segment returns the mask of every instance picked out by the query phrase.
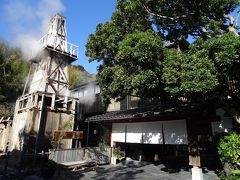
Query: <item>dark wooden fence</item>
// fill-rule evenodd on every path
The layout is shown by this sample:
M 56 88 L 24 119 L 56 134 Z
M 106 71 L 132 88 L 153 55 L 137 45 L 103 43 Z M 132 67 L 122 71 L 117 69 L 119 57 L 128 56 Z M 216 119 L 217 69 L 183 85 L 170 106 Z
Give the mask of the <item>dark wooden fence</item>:
M 49 152 L 49 158 L 57 163 L 75 162 L 78 161 L 95 161 L 99 164 L 103 164 L 110 163 L 111 159 L 112 149 L 111 147 L 107 147 L 103 149 L 101 149 L 98 147 L 82 147 L 84 148 L 70 149 L 51 149 Z

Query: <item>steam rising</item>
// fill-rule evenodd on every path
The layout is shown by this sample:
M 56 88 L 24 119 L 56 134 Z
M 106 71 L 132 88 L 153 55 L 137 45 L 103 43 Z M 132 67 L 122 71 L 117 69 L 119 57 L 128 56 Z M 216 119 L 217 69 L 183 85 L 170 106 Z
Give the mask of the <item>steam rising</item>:
M 4 7 L 4 12 L 5 18 L 8 22 L 11 28 L 13 34 L 12 43 L 17 46 L 23 51 L 24 57 L 28 59 L 30 57 L 34 54 L 38 52 L 40 47 L 37 44 L 38 40 L 45 34 L 47 33 L 49 23 L 54 14 L 64 12 L 65 8 L 61 1 L 62 0 L 40 0 L 36 1 L 20 0 L 12 0 L 7 2 Z
M 96 101 L 96 87 L 95 85 L 90 83 L 90 84 L 87 85 L 84 90 L 82 97 L 80 99 L 81 102 L 80 103 L 87 105 L 89 107 L 91 107 Z

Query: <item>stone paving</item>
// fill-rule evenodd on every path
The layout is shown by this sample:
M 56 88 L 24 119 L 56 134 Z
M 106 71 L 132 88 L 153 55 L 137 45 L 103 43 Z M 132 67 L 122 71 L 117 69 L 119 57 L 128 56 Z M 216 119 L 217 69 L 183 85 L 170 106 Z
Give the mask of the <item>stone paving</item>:
M 65 180 L 70 179 L 91 180 L 89 179 L 106 180 L 124 180 L 124 179 L 128 180 L 132 179 L 141 180 L 191 180 L 191 169 L 182 167 L 175 164 L 153 164 L 144 162 L 132 161 L 125 161 L 115 165 L 107 165 L 96 167 L 96 171 L 92 171 L 83 173 L 73 172 L 67 174 L 69 175 L 64 175 L 56 176 L 52 179 L 63 179 Z M 220 180 L 214 172 L 215 171 L 210 171 L 203 167 L 203 180 Z

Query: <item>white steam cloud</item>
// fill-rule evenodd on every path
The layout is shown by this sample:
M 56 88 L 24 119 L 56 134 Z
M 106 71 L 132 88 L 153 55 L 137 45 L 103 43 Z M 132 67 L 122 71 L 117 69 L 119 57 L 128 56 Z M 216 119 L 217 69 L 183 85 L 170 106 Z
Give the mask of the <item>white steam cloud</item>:
M 96 101 L 96 93 L 99 93 L 97 92 L 96 91 L 96 87 L 95 85 L 90 83 L 90 84 L 87 85 L 84 89 L 84 91 L 81 97 L 80 98 L 81 103 L 80 101 L 80 103 L 87 105 L 89 107 L 91 107 Z
M 23 52 L 25 58 L 29 58 L 33 53 L 40 49 L 36 46 L 37 42 L 43 35 L 47 33 L 49 23 L 54 14 L 64 12 L 65 8 L 61 0 L 40 0 L 36 1 L 22 0 L 12 0 L 7 2 L 4 7 L 4 12 L 5 18 L 9 24 L 11 28 L 12 34 L 13 32 L 12 44 L 18 46 Z

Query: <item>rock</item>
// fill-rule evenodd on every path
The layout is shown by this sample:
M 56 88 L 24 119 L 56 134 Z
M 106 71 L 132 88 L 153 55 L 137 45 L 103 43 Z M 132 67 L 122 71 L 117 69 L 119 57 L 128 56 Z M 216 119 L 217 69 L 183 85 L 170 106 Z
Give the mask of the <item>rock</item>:
M 228 176 L 232 174 L 232 171 L 235 169 L 230 165 L 232 164 L 226 163 L 225 163 L 223 168 L 226 175 Z

